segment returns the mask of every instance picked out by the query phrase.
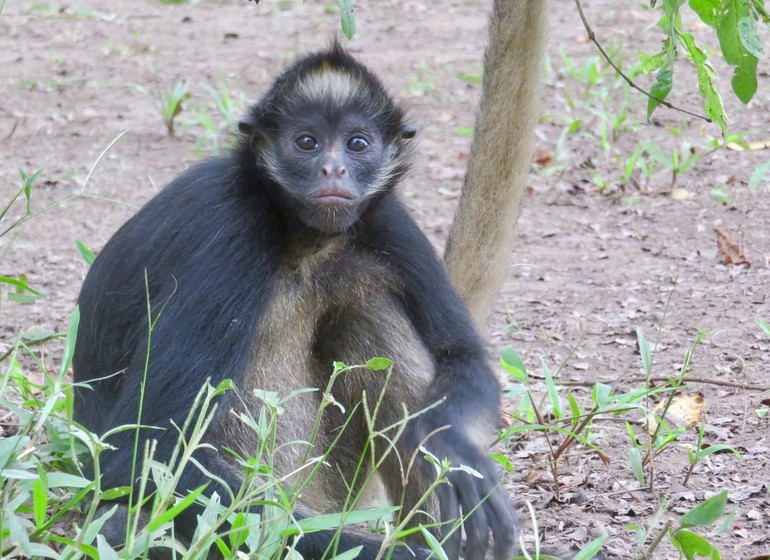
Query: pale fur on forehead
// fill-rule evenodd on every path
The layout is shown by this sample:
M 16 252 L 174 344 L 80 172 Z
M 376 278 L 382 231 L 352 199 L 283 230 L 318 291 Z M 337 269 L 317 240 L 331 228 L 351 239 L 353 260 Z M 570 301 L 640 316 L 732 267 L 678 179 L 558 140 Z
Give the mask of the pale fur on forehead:
M 360 87 L 360 82 L 351 74 L 327 67 L 323 67 L 303 77 L 296 86 L 296 91 L 299 95 L 308 99 L 327 99 L 336 105 L 341 105 L 355 96 Z

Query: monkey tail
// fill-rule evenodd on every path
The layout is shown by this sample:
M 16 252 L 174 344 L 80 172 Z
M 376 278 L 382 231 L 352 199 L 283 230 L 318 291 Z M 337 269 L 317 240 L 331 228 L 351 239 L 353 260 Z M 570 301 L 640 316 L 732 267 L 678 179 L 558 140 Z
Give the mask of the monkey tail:
M 534 128 L 539 118 L 546 29 L 546 0 L 494 0 L 485 60 L 484 83 L 469 164 L 458 209 L 449 236 L 444 260 L 450 278 L 470 309 L 476 323 L 482 330 L 504 280 L 514 242 L 514 229 L 518 216 L 520 202 L 525 191 L 534 145 Z

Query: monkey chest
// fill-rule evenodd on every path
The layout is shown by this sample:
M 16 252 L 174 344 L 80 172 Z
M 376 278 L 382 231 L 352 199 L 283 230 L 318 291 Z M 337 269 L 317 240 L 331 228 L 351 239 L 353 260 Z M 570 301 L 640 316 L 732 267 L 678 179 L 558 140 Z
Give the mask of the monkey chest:
M 310 386 L 324 387 L 335 361 L 342 361 L 349 365 L 361 364 L 373 357 L 385 357 L 394 361 L 394 371 L 413 378 L 417 386 L 428 384 L 434 375 L 432 360 L 401 302 L 399 280 L 376 255 L 356 253 L 346 247 L 332 245 L 305 257 L 286 262 L 276 272 L 271 295 L 259 324 L 253 350 L 254 356 L 248 377 L 252 385 L 272 390 L 287 391 Z

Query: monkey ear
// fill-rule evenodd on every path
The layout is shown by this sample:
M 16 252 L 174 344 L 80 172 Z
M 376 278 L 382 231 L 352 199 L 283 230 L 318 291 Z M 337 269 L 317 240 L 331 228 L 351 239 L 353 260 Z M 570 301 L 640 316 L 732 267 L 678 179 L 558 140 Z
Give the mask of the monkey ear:
M 252 134 L 256 125 L 256 121 L 253 114 L 249 114 L 241 120 L 239 121 L 238 126 L 239 131 L 249 136 Z
M 401 139 L 411 139 L 415 137 L 417 130 L 415 126 L 409 123 L 402 126 L 401 133 Z

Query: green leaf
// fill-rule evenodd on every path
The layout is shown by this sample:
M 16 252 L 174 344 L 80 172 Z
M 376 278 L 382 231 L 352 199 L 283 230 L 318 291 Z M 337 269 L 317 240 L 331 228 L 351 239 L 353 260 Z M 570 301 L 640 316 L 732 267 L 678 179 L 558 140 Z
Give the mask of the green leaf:
M 650 92 L 653 97 L 648 98 L 647 113 L 648 121 L 655 109 L 660 105 L 661 101 L 666 99 L 672 89 L 673 77 L 673 58 L 665 67 L 660 69 L 656 75 L 656 81 L 651 88 Z
M 66 487 L 73 488 L 84 488 L 92 483 L 87 479 L 79 476 L 61 472 L 51 472 L 47 474 L 48 480 L 47 487 L 50 488 Z
M 639 349 L 642 362 L 646 375 L 651 375 L 653 363 L 652 360 L 652 354 L 643 332 L 640 328 L 636 328 L 636 331 Z
M 710 445 L 704 449 L 698 451 L 697 454 L 698 459 L 709 456 L 714 453 L 725 451 L 729 451 L 733 453 L 736 457 L 740 458 L 740 454 L 734 447 L 724 444 L 713 444 L 715 445 Z
M 741 16 L 739 9 L 740 0 L 725 0 L 724 13 L 717 28 L 717 35 L 722 53 L 727 63 L 731 65 L 735 65 L 739 64 L 743 49 L 741 43 L 738 27 L 738 21 Z
M 111 501 L 129 495 L 133 489 L 129 486 L 122 486 L 109 489 L 101 493 L 101 499 L 104 501 Z
M 719 125 L 724 137 L 727 133 L 727 120 L 721 97 L 715 87 L 716 77 L 716 73 L 710 64 L 706 54 L 696 43 L 692 34 L 686 33 L 681 33 L 680 36 L 689 55 L 695 64 L 697 70 L 699 91 L 704 103 L 707 116 Z
M 437 538 L 424 527 L 421 524 L 420 530 L 425 540 L 433 554 L 438 560 L 448 560 L 448 556 L 446 554 Z
M 741 60 L 741 64 L 737 67 L 731 80 L 731 84 L 733 91 L 740 100 L 745 104 L 749 103 L 753 96 L 756 92 L 758 85 L 756 74 L 757 60 L 754 56 L 746 56 Z
M 709 558 L 713 560 L 721 560 L 720 551 L 707 540 L 699 535 L 690 531 L 679 529 L 672 535 L 671 540 L 675 548 L 683 554 L 687 560 L 694 560 L 696 556 L 701 557 Z
M 173 506 L 149 522 L 147 526 L 147 531 L 152 532 L 158 529 L 166 523 L 172 520 L 183 511 L 187 509 L 202 493 L 208 485 L 202 485 L 189 493 L 180 500 Z
M 574 556 L 572 560 L 591 560 L 601 549 L 608 536 L 606 533 L 598 537 L 587 544 Z
M 719 21 L 722 11 L 722 4 L 721 0 L 689 0 L 689 6 L 707 26 L 714 28 L 718 26 Z
M 643 470 L 643 462 L 641 453 L 637 447 L 630 447 L 628 450 L 629 460 L 631 465 L 632 471 L 641 487 L 645 485 L 645 478 Z
M 392 365 L 392 360 L 385 358 L 378 357 L 374 357 L 367 361 L 364 367 L 369 370 L 376 371 L 384 370 L 388 368 Z
M 653 142 L 645 142 L 642 144 L 644 152 L 658 164 L 666 168 L 670 169 L 674 167 L 675 163 L 672 157 L 664 152 L 662 150 L 658 145 Z
M 561 420 L 563 416 L 562 404 L 551 372 L 545 361 L 541 359 L 541 365 L 544 375 L 547 389 L 551 403 L 554 417 L 558 420 Z
M 63 378 L 66 373 L 71 366 L 75 347 L 80 316 L 79 311 L 79 306 L 76 305 L 72 313 L 66 339 L 59 372 L 60 378 Z
M 118 560 L 119 558 L 117 553 L 109 544 L 103 535 L 99 534 L 97 537 L 97 542 L 98 558 L 101 560 Z
M 606 405 L 609 398 L 612 392 L 612 387 L 606 384 L 600 383 L 596 383 L 593 388 L 592 398 L 594 403 L 601 409 Z
M 508 472 L 512 474 L 515 473 L 515 467 L 512 461 L 505 454 L 501 453 L 492 453 L 488 455 L 493 461 L 499 464 Z
M 48 504 L 47 492 L 45 486 L 40 478 L 36 478 L 33 483 L 33 507 L 35 523 L 36 528 L 41 528 L 45 523 Z
M 649 56 L 643 53 L 640 53 L 640 58 L 642 62 L 641 71 L 646 74 L 648 74 L 664 66 L 666 59 L 666 52 L 659 52 L 652 56 Z
M 353 560 L 358 557 L 359 553 L 363 549 L 363 545 L 360 545 L 351 549 L 344 551 L 346 552 L 339 553 L 333 556 L 333 560 Z
M 23 333 L 22 336 L 24 341 L 29 344 L 33 344 L 47 341 L 56 336 L 56 332 L 52 330 L 40 327 L 33 327 Z
M 0 283 L 11 285 L 16 288 L 16 294 L 24 294 L 27 292 L 31 293 L 36 299 L 46 296 L 41 292 L 35 290 L 29 286 L 26 275 L 22 275 L 17 279 L 5 276 L 0 276 Z M 14 294 L 9 294 L 10 296 Z
M 766 10 L 764 4 L 765 0 L 752 0 L 752 5 L 754 10 L 762 20 L 766 24 L 770 25 L 770 16 Z
M 297 524 L 301 528 L 303 532 L 313 532 L 322 530 L 335 529 L 343 525 L 363 523 L 379 520 L 398 511 L 400 507 L 394 506 L 382 507 L 367 510 L 358 510 L 340 513 L 324 514 L 304 519 L 297 520 Z M 282 533 L 286 536 L 290 536 L 298 533 L 299 529 L 293 526 L 288 528 Z
M 726 185 L 721 185 L 716 187 L 710 191 L 710 195 L 713 200 L 725 206 L 732 207 L 733 203 L 728 191 Z
M 456 76 L 460 79 L 470 83 L 481 84 L 483 83 L 483 78 L 481 74 L 461 73 Z
M 766 162 L 758 166 L 752 174 L 748 182 L 749 188 L 753 189 L 757 188 L 770 171 L 770 159 Z
M 521 359 L 512 347 L 508 346 L 500 349 L 500 362 L 504 370 L 521 383 L 526 383 L 528 378 L 526 367 Z
M 724 490 L 698 505 L 688 512 L 681 518 L 680 523 L 681 527 L 707 526 L 717 521 L 724 513 L 728 497 L 728 491 Z
M 629 436 L 631 443 L 636 448 L 639 444 L 639 440 L 635 432 L 633 427 L 630 422 L 626 421 L 626 424 L 627 432 Z
M 75 244 L 79 251 L 86 264 L 90 266 L 92 265 L 96 257 L 94 253 L 79 240 L 75 240 Z
M 356 26 L 353 14 L 353 9 L 352 0 L 339 0 L 341 26 L 343 33 L 347 39 L 352 39 L 356 32 Z
M 568 402 L 570 407 L 570 411 L 572 418 L 573 426 L 576 425 L 578 419 L 582 414 L 580 407 L 577 401 L 572 392 L 568 392 Z
M 248 535 L 248 528 L 245 514 L 241 512 L 236 514 L 230 526 L 230 532 L 229 536 L 230 550 L 237 550 L 245 543 Z
M 770 324 L 769 324 L 765 321 L 761 319 L 757 319 L 757 322 L 759 326 L 768 337 L 770 337 Z
M 750 0 L 725 0 L 723 16 L 719 22 L 717 29 L 717 35 L 724 58 L 732 66 L 736 67 L 731 83 L 734 92 L 742 102 L 747 103 L 753 96 L 756 91 L 756 69 L 758 57 L 762 55 Z
M 758 59 L 762 57 L 762 48 L 757 31 L 756 20 L 752 15 L 745 17 L 741 17 L 738 21 L 738 32 L 741 44 L 745 50 Z

